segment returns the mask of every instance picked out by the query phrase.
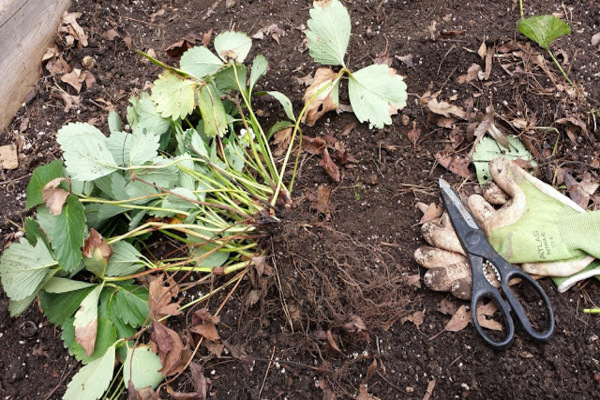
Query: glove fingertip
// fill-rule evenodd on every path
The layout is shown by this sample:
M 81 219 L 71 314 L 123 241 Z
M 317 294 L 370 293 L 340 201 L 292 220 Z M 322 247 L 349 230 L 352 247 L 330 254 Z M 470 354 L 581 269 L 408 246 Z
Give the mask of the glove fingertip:
M 452 283 L 451 291 L 452 295 L 460 299 L 464 300 L 468 300 L 471 298 L 471 294 L 472 286 L 470 281 L 462 280 L 457 280 Z

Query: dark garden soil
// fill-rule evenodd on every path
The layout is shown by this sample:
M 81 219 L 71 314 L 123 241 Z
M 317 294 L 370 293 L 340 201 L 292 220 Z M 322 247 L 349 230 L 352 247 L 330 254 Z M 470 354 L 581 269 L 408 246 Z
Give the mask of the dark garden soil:
M 277 273 L 266 282 L 242 282 L 221 313 L 220 335 L 246 356 L 230 353 L 218 358 L 201 349 L 196 359 L 212 382 L 209 399 L 343 399 L 357 396 L 361 383 L 368 383 L 368 393 L 381 399 L 529 399 L 536 398 L 583 399 L 600 398 L 600 318 L 581 310 L 600 306 L 600 282 L 592 278 L 561 295 L 548 279 L 541 281 L 556 311 L 556 332 L 546 344 L 534 343 L 520 333 L 511 349 L 497 352 L 486 346 L 470 325 L 458 332 L 442 332 L 451 317 L 439 311 L 442 300 L 465 304 L 443 293 L 432 292 L 409 278 L 424 273 L 412 259 L 413 251 L 422 244 L 417 203 L 440 203 L 436 180 L 441 176 L 458 185 L 465 179 L 443 167 L 443 155 L 467 157 L 474 140 L 467 126 L 491 104 L 500 117 L 503 131 L 520 133 L 507 123 L 520 118 L 535 127 L 553 127 L 558 130 L 528 129 L 521 136 L 538 161 L 537 177 L 550 183 L 567 170 L 579 181 L 587 177 L 598 181 L 600 132 L 588 111 L 599 108 L 600 90 L 599 50 L 591 45 L 592 34 L 600 32 L 600 4 L 597 0 L 557 1 L 525 0 L 525 15 L 560 13 L 574 30 L 552 46 L 570 76 L 588 95 L 576 99 L 547 54 L 545 67 L 536 60 L 540 50 L 517 32 L 518 1 L 430 0 L 344 1 L 354 23 L 347 65 L 354 70 L 387 57 L 408 84 L 408 104 L 386 129 L 374 130 L 357 123 L 351 113 L 330 113 L 303 132 L 308 137 L 332 137 L 343 143 L 356 162 L 341 167 L 341 180 L 335 183 L 319 165 L 320 158 L 303 152 L 292 207 L 270 231 L 268 263 Z M 17 143 L 21 154 L 19 169 L 4 172 L 0 185 L 0 250 L 17 238 L 24 218 L 25 189 L 33 169 L 62 155 L 55 141 L 56 130 L 69 121 L 90 122 L 106 131 L 108 109 L 115 108 L 124 119 L 128 98 L 156 79 L 160 69 L 144 61 L 134 50 L 154 51 L 158 59 L 175 65 L 165 50 L 185 37 L 191 44 L 202 44 L 202 35 L 213 29 L 213 35 L 232 28 L 252 34 L 275 23 L 285 33 L 254 40 L 253 54 L 265 54 L 271 67 L 260 88 L 285 92 L 300 110 L 305 86 L 297 79 L 312 75 L 317 68 L 308 55 L 303 31 L 312 2 L 301 0 L 200 0 L 186 1 L 124 0 L 120 1 L 74 1 L 70 11 L 83 13 L 78 21 L 89 36 L 89 46 L 79 49 L 58 43 L 67 65 L 81 68 L 85 56 L 91 56 L 96 84 L 79 93 L 41 66 L 39 84 L 0 139 L 0 144 Z M 79 365 L 62 346 L 61 332 L 44 318 L 36 304 L 15 320 L 9 317 L 7 299 L 3 291 L 0 298 L 0 398 L 5 399 L 59 399 Z M 470 111 L 468 121 L 443 121 L 428 111 L 425 92 Z M 477 52 L 483 43 L 491 50 L 487 77 L 460 84 L 458 80 L 475 63 L 486 73 L 486 61 Z M 278 105 L 263 98 L 257 102 L 267 125 L 283 114 Z M 169 385 L 176 391 L 193 391 L 188 373 Z M 262 298 L 250 307 L 246 297 L 258 286 Z M 68 108 L 64 94 L 80 97 Z M 464 173 L 458 159 L 448 167 Z M 586 132 L 577 127 L 577 120 L 587 123 Z M 592 195 L 590 208 L 599 206 Z M 170 398 L 165 387 L 161 398 Z M 218 308 L 217 299 L 208 308 Z

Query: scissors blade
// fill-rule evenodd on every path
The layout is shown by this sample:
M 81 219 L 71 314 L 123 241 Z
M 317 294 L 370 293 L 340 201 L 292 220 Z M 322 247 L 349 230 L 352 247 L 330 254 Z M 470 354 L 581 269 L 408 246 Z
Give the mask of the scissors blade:
M 439 181 L 439 185 L 445 205 L 450 217 L 454 221 L 460 219 L 466 223 L 471 229 L 480 229 L 471 213 L 467 209 L 462 202 L 457 192 L 444 179 L 440 178 Z

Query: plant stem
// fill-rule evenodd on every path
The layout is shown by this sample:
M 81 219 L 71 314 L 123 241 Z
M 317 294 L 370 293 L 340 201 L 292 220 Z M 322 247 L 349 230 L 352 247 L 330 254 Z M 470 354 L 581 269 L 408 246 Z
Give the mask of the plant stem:
M 596 308 L 597 309 L 583 309 L 583 313 L 590 314 L 600 314 L 600 309 Z
M 519 4 L 520 14 L 521 19 L 523 19 L 524 15 L 523 6 L 523 1 L 521 0 L 519 0 Z
M 578 89 L 563 69 L 559 62 L 555 57 L 552 51 L 548 48 L 547 51 L 550 56 L 564 77 L 568 82 L 575 90 L 579 95 L 579 91 Z

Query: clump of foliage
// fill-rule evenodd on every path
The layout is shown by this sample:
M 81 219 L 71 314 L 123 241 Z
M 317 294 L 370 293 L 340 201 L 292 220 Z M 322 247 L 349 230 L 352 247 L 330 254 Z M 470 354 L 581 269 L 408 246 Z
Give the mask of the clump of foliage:
M 278 122 L 266 132 L 251 106 L 256 84 L 267 71 L 267 59 L 258 54 L 249 68 L 245 63 L 253 42 L 245 33 L 228 31 L 215 36 L 214 51 L 202 46 L 184 52 L 178 69 L 150 59 L 164 69 L 150 92 L 131 98 L 125 127 L 116 111 L 108 114 L 108 135 L 88 123 L 68 123 L 56 135 L 64 157 L 36 169 L 27 188 L 26 209 L 35 209 L 35 218 L 26 218 L 23 238 L 6 249 L 0 261 L 1 282 L 10 300 L 10 315 L 19 315 L 39 296 L 41 307 L 51 322 L 61 327 L 64 346 L 84 365 L 68 386 L 64 399 L 97 399 L 111 386 L 114 393 L 129 388 L 156 388 L 165 377 L 180 372 L 189 362 L 189 358 L 174 365 L 157 337 L 151 336 L 151 345 L 139 343 L 142 332 L 151 328 L 154 334 L 172 335 L 160 322 L 205 299 L 244 276 L 263 254 L 257 243 L 263 224 L 278 221 L 276 209 L 290 204 L 293 181 L 283 182 L 294 140 L 291 141 L 283 162 L 277 163 L 269 147 L 269 139 L 277 130 L 293 128 L 293 138 L 300 132 L 300 124 L 323 97 L 337 100 L 341 76 L 348 76 L 350 100 L 357 118 L 378 127 L 391 123 L 390 115 L 406 103 L 406 85 L 389 66 L 374 65 L 352 73 L 343 61 L 350 34 L 350 16 L 338 0 L 314 4 L 308 34 L 310 53 L 318 63 L 341 66 L 340 70 L 310 89 L 305 105 L 296 119 L 290 100 L 281 92 L 266 92 L 281 103 L 289 120 Z M 232 277 L 185 306 L 172 301 L 180 289 L 171 279 L 163 280 L 162 272 L 183 272 L 210 276 Z M 165 237 L 179 244 L 178 252 L 156 255 L 150 248 Z M 121 384 L 112 388 L 115 360 L 123 363 Z

